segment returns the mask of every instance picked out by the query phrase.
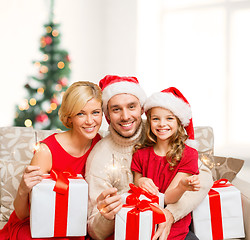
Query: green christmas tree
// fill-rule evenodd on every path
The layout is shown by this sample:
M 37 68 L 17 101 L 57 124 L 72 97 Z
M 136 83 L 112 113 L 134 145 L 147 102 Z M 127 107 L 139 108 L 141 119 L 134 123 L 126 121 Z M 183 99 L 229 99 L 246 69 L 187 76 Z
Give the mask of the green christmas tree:
M 71 70 L 70 69 L 70 60 L 68 52 L 59 48 L 60 42 L 60 37 L 59 24 L 54 23 L 53 18 L 53 7 L 54 3 L 53 0 L 51 2 L 51 9 L 49 23 L 44 25 L 45 29 L 45 33 L 40 40 L 40 50 L 42 53 L 41 61 L 34 61 L 35 66 L 38 68 L 38 75 L 29 77 L 28 81 L 24 86 L 28 93 L 27 98 L 22 101 L 23 102 L 16 107 L 16 115 L 14 121 L 14 126 L 23 126 L 30 127 L 32 126 L 37 129 L 65 129 L 58 117 L 58 113 L 63 95 L 68 86 L 69 78 Z

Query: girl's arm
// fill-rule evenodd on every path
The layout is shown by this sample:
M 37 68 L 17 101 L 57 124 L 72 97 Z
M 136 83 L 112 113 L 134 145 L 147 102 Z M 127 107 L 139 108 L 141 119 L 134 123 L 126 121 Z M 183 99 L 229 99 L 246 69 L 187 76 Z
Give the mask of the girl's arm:
M 178 172 L 172 181 L 167 189 L 164 194 L 164 201 L 166 205 L 170 203 L 174 203 L 178 201 L 181 198 L 185 191 L 198 191 L 200 188 L 200 184 L 198 176 L 196 175 L 191 176 L 191 174 L 180 172 Z
M 145 177 L 140 173 L 134 171 L 133 173 L 134 177 L 134 183 L 135 185 L 140 187 L 144 190 L 149 192 L 155 195 L 158 195 L 159 191 L 158 192 L 158 188 L 154 183 L 152 179 Z
M 42 174 L 49 173 L 50 170 L 52 166 L 52 158 L 51 153 L 49 149 L 46 144 L 41 144 L 39 149 L 36 152 L 33 157 L 31 161 L 31 164 L 25 168 L 19 187 L 17 193 L 16 197 L 14 201 L 14 206 L 16 214 L 19 219 L 23 219 L 29 216 L 29 194 L 34 186 L 40 182 L 41 182 L 42 178 Z

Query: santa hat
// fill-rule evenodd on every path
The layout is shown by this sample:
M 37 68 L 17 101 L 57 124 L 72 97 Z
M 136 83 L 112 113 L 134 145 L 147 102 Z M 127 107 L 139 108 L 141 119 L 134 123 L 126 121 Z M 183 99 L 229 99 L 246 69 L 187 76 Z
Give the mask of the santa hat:
M 144 110 L 147 111 L 152 108 L 155 107 L 161 107 L 170 110 L 174 115 L 178 117 L 185 129 L 188 136 L 188 138 L 186 142 L 185 143 L 190 146 L 194 148 L 197 148 L 197 143 L 194 139 L 194 130 L 193 125 L 191 108 L 189 103 L 185 97 L 183 95 L 177 88 L 171 87 L 159 92 L 155 93 L 150 96 L 146 101 L 144 106 Z
M 122 76 L 122 77 L 114 75 L 108 75 L 104 77 L 104 78 L 100 80 L 99 85 L 102 90 L 103 109 L 106 116 L 107 114 L 107 106 L 109 99 L 115 95 L 125 93 L 131 94 L 138 98 L 142 107 L 146 100 L 146 95 L 142 88 L 140 86 L 138 81 L 136 77 L 128 77 Z

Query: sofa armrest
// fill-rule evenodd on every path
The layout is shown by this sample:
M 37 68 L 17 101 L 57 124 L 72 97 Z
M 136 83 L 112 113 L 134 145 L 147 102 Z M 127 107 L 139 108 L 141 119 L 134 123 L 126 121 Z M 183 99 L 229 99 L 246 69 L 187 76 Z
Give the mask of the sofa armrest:
M 245 239 L 248 240 L 250 239 L 250 217 L 249 219 L 250 213 L 250 183 L 245 181 L 237 176 L 236 176 L 232 183 L 235 187 L 241 191 L 242 202 L 243 210 L 244 225 L 245 233 Z

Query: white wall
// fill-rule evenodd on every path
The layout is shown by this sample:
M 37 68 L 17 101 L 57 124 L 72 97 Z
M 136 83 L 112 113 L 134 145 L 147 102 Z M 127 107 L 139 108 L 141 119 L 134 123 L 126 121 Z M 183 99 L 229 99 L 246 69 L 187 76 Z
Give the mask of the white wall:
M 135 61 L 136 53 L 136 11 L 137 1 L 133 0 L 57 0 L 55 3 L 55 19 L 61 24 L 60 28 L 61 32 L 61 47 L 69 52 L 72 61 L 71 68 L 71 82 L 79 80 L 88 80 L 97 82 L 107 74 L 135 75 L 136 67 Z M 1 111 L 0 126 L 9 126 L 13 124 L 15 109 L 15 105 L 26 96 L 26 92 L 23 86 L 27 83 L 27 76 L 36 75 L 37 70 L 32 63 L 33 60 L 41 60 L 42 55 L 39 49 L 40 38 L 44 33 L 45 30 L 43 26 L 48 21 L 50 1 L 46 0 L 0 0 L 0 27 L 1 31 L 0 46 L 0 51 L 1 55 L 0 62 L 1 75 L 0 96 L 0 107 Z

